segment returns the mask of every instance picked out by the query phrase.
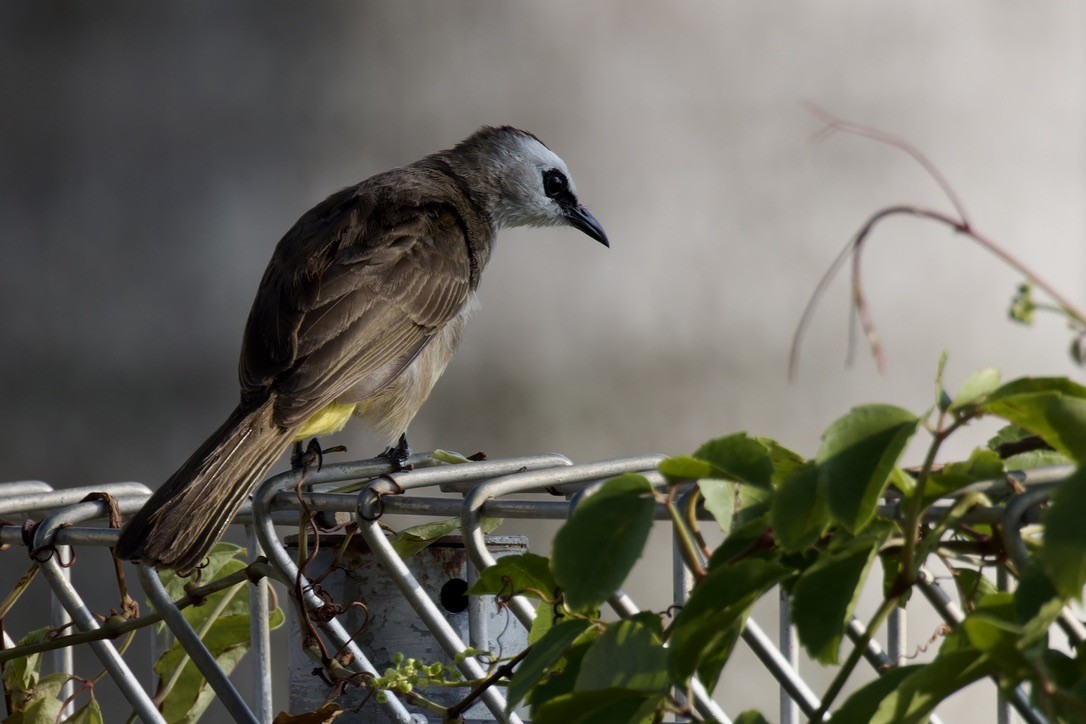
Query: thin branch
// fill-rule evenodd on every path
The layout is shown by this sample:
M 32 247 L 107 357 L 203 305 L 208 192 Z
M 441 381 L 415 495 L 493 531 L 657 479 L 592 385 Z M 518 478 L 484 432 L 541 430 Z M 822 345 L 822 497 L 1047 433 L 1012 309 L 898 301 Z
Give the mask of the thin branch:
M 822 140 L 837 132 L 865 137 L 897 149 L 909 155 L 928 173 L 940 188 L 956 211 L 958 217 L 965 228 L 971 228 L 972 225 L 964 205 L 947 180 L 931 160 L 916 147 L 904 139 L 878 129 L 850 122 L 834 115 L 814 103 L 804 101 L 803 106 L 807 111 L 826 124 L 825 128 L 816 135 L 815 140 Z
M 1086 327 L 1086 314 L 1067 298 L 1016 257 L 986 236 L 967 226 L 961 221 L 943 212 L 919 206 L 900 205 L 885 208 L 872 215 L 851 240 L 843 252 L 836 258 L 810 298 L 794 334 L 790 356 L 790 378 L 794 378 L 798 364 L 800 342 L 814 310 L 829 284 L 840 270 L 845 260 L 852 258 L 853 303 L 879 369 L 883 372 L 885 363 L 877 331 L 860 283 L 860 268 L 859 257 L 862 246 L 877 224 L 892 216 L 910 216 L 936 222 L 966 236 L 1021 274 L 1034 285 L 1045 293 L 1070 317 L 1080 326 Z
M 872 215 L 852 238 L 820 280 L 809 300 L 793 336 L 789 360 L 789 379 L 796 379 L 800 343 L 816 307 L 847 260 L 852 260 L 852 308 L 855 316 L 850 316 L 850 361 L 852 356 L 852 323 L 859 321 L 880 372 L 885 372 L 885 359 L 875 323 L 862 288 L 861 259 L 863 244 L 878 223 L 891 216 L 906 215 L 935 221 L 969 238 L 1017 271 L 1051 298 L 1062 311 L 1080 328 L 1086 328 L 1086 313 L 1008 251 L 974 228 L 963 204 L 946 179 L 929 159 L 913 145 L 898 137 L 878 130 L 845 121 L 810 103 L 804 103 L 807 110 L 828 125 L 814 139 L 820 140 L 836 132 L 842 132 L 869 138 L 901 150 L 921 165 L 941 189 L 955 210 L 954 215 L 925 207 L 910 205 L 896 205 L 885 208 Z
M 0 663 L 33 654 L 99 640 L 116 638 L 121 635 L 163 621 L 161 613 L 155 612 L 136 619 L 115 621 L 111 618 L 100 628 L 12 648 L 0 650 Z M 266 560 L 258 560 L 245 568 L 201 586 L 192 587 L 185 596 L 173 603 L 179 609 L 201 604 L 211 594 L 246 581 L 254 581 L 274 573 Z

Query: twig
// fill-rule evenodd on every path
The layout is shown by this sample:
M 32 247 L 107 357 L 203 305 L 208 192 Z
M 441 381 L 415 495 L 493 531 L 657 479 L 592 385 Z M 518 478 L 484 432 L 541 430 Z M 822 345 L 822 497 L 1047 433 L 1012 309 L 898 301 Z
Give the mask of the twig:
M 1016 257 L 974 227 L 961 201 L 945 178 L 928 158 L 911 144 L 896 136 L 842 120 L 811 104 L 805 104 L 808 110 L 828 126 L 815 138 L 822 138 L 834 132 L 843 132 L 870 138 L 903 151 L 919 163 L 938 185 L 954 208 L 954 215 L 917 205 L 896 205 L 885 208 L 871 215 L 832 263 L 817 285 L 806 306 L 793 336 L 789 360 L 789 379 L 796 379 L 800 343 L 814 311 L 830 284 L 848 260 L 852 260 L 852 306 L 855 317 L 850 317 L 850 328 L 853 319 L 859 320 L 880 373 L 885 371 L 885 358 L 869 306 L 863 292 L 860 260 L 864 242 L 880 222 L 892 216 L 906 215 L 937 222 L 972 240 L 1022 275 L 1051 298 L 1062 311 L 1080 328 L 1086 328 L 1086 314 L 1067 298 Z
M 471 690 L 462 700 L 447 710 L 445 720 L 454 721 L 460 717 L 461 713 L 471 706 L 484 692 L 503 677 L 512 675 L 514 667 L 531 651 L 530 645 L 503 665 L 499 666 L 495 671 Z
M 81 632 L 36 643 L 0 650 L 0 663 L 42 652 L 99 640 L 115 638 L 123 634 L 163 621 L 161 613 L 155 612 L 136 619 L 124 620 L 107 620 L 106 625 L 92 631 Z M 258 560 L 247 567 L 202 586 L 192 587 L 186 595 L 173 603 L 180 609 L 202 603 L 209 595 L 248 580 L 257 580 L 271 574 L 272 570 L 265 560 Z
M 811 715 L 809 722 L 817 723 L 822 721 L 849 678 L 874 635 L 899 601 L 899 596 L 891 596 L 883 601 L 860 640 L 856 642 L 849 656 L 834 678 L 822 699 L 819 708 Z
M 904 139 L 878 129 L 850 122 L 834 115 L 814 103 L 805 102 L 801 103 L 807 111 L 826 124 L 825 128 L 816 136 L 814 140 L 822 140 L 836 132 L 840 132 L 865 137 L 898 149 L 912 157 L 932 178 L 941 189 L 955 210 L 965 228 L 971 228 L 971 222 L 963 204 L 947 180 L 935 165 L 916 147 Z

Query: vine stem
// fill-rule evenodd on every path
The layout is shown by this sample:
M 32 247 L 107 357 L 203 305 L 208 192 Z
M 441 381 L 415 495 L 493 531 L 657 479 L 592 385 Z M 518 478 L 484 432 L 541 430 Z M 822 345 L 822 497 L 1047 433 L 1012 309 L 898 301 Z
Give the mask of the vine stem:
M 912 585 L 915 580 L 915 558 L 920 535 L 920 521 L 924 508 L 924 492 L 938 453 L 944 441 L 960 427 L 972 419 L 972 415 L 965 414 L 957 418 L 947 427 L 943 428 L 945 413 L 941 413 L 937 429 L 933 433 L 933 439 L 916 479 L 916 484 L 906 503 L 905 519 L 903 525 L 905 538 L 903 548 L 901 577 L 895 585 L 895 592 L 899 597 L 905 590 L 900 590 Z
M 873 617 L 860 640 L 856 642 L 849 656 L 834 678 L 822 699 L 819 708 L 813 713 L 808 721 L 814 723 L 822 722 L 836 698 L 840 693 L 852 672 L 862 656 L 864 651 L 878 630 L 900 600 L 900 595 L 895 595 L 885 599 Z
M 674 500 L 675 487 L 673 485 L 666 496 L 665 506 L 673 523 L 674 528 L 680 544 L 680 550 L 685 561 L 697 581 L 701 581 L 708 575 L 699 558 L 698 548 L 691 532 L 687 527 L 683 514 L 676 506 Z
M 226 608 L 233 600 L 243 582 L 239 582 L 227 590 L 227 592 L 212 611 L 198 632 L 198 636 L 202 641 Z M 186 666 L 191 659 L 186 651 L 159 691 L 155 694 L 153 701 L 160 705 L 169 694 L 180 679 Z
M 93 631 L 81 632 L 44 641 L 0 650 L 0 664 L 18 658 L 34 654 L 104 639 L 110 639 L 162 621 L 164 616 L 156 612 L 136 619 L 126 620 L 115 624 L 109 623 Z M 236 572 L 202 586 L 192 587 L 187 595 L 175 601 L 174 605 L 181 609 L 200 603 L 210 595 L 248 580 L 254 581 L 267 576 L 272 570 L 266 562 L 258 561 Z
M 513 658 L 500 666 L 491 674 L 472 688 L 464 699 L 448 709 L 445 714 L 448 719 L 455 720 L 489 688 L 504 676 L 511 676 L 515 667 L 527 656 L 531 649 L 530 645 Z
M 851 258 L 852 264 L 852 303 L 854 315 L 850 315 L 850 331 L 852 322 L 859 319 L 879 371 L 885 371 L 885 356 L 863 291 L 860 267 L 861 251 L 876 225 L 891 216 L 911 216 L 937 222 L 966 237 L 1000 259 L 1005 264 L 1018 272 L 1055 302 L 1055 307 L 1061 311 L 1080 329 L 1086 328 L 1086 313 L 1017 257 L 975 228 L 962 203 L 947 180 L 927 157 L 907 141 L 885 132 L 845 121 L 812 104 L 806 104 L 809 111 L 825 123 L 826 127 L 818 137 L 824 137 L 834 132 L 842 132 L 865 137 L 901 150 L 918 162 L 933 179 L 953 206 L 955 212 L 951 214 L 916 205 L 898 205 L 887 207 L 871 215 L 834 261 L 820 280 L 810 298 L 794 333 L 789 358 L 789 379 L 796 379 L 800 342 L 816 307 L 833 279 Z M 852 336 L 850 332 L 849 360 L 852 356 Z

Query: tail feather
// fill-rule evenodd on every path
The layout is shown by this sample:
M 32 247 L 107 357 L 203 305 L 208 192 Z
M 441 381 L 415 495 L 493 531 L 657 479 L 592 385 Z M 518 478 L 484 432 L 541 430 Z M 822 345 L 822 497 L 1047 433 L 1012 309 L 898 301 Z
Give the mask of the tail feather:
M 266 403 L 258 408 L 245 410 L 237 408 L 223 424 L 151 497 L 122 530 L 115 551 L 118 557 L 162 568 L 175 569 L 183 576 L 195 569 L 220 537 L 239 507 L 291 440 L 291 432 L 280 428 L 272 419 L 272 404 Z

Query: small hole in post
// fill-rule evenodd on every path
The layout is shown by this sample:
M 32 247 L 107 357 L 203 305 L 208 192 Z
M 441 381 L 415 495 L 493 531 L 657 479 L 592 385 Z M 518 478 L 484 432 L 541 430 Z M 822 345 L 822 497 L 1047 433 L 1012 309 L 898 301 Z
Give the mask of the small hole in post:
M 466 581 L 458 578 L 447 581 L 442 587 L 440 593 L 440 601 L 445 610 L 451 613 L 460 613 L 467 609 L 468 605 L 468 597 L 466 594 L 469 587 Z

